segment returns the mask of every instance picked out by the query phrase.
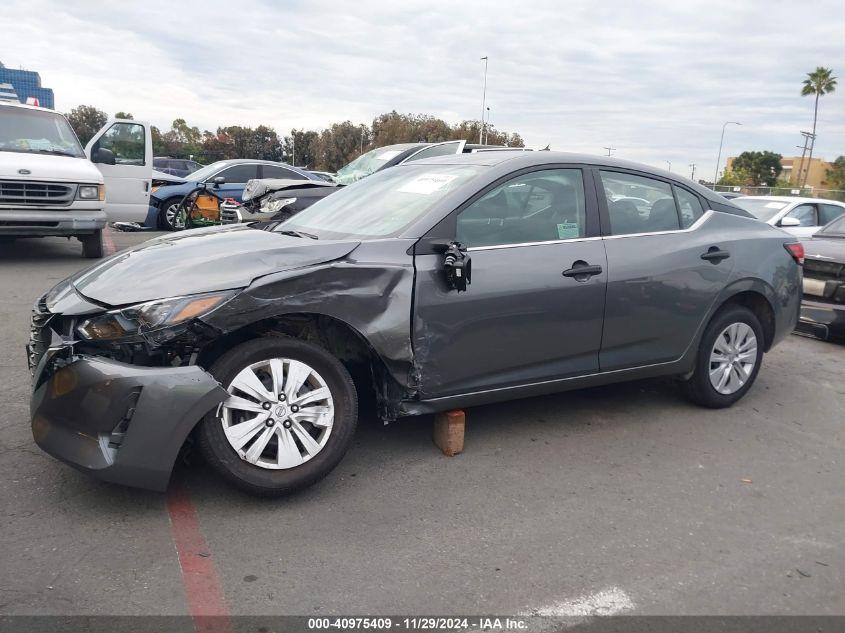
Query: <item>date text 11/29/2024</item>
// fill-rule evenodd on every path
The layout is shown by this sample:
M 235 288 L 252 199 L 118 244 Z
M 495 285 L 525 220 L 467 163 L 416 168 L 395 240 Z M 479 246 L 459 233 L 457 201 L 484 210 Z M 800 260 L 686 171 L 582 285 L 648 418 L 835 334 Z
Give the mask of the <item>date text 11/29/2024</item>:
M 429 630 L 436 631 L 459 630 L 528 630 L 527 618 L 500 617 L 495 616 L 485 617 L 419 617 L 337 617 L 309 618 L 307 624 L 308 630 Z

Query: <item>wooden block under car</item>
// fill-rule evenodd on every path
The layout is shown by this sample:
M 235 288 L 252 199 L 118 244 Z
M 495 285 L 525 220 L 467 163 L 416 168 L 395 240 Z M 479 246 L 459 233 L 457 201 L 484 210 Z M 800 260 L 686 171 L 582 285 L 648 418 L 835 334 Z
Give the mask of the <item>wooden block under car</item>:
M 446 456 L 453 456 L 463 452 L 465 429 L 465 414 L 463 410 L 453 410 L 436 414 L 434 423 L 433 438 L 435 444 Z

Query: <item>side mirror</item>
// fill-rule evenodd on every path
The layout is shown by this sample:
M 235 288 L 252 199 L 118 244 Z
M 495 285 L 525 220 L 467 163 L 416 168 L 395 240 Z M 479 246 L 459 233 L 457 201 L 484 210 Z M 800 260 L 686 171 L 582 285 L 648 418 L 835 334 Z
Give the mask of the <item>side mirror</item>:
M 455 289 L 459 292 L 466 291 L 467 285 L 471 284 L 471 259 L 466 253 L 466 249 L 460 242 L 452 242 L 445 246 L 443 251 L 444 257 L 443 263 L 446 274 L 447 281 L 451 287 Z
M 115 155 L 112 151 L 105 148 L 96 147 L 92 152 L 91 160 L 95 163 L 110 165 L 115 165 L 116 163 Z
M 778 224 L 782 227 L 797 227 L 801 226 L 800 220 L 796 218 L 787 216 L 781 219 Z
M 218 177 L 213 178 L 212 182 L 215 187 L 220 186 L 220 185 L 225 183 L 226 181 L 225 177 L 220 176 L 216 176 Z

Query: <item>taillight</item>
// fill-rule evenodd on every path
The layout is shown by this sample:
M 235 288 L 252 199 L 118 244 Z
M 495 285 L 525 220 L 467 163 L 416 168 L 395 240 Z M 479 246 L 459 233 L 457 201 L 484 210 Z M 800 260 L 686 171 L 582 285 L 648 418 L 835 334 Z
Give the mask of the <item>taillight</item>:
M 788 243 L 784 244 L 785 248 L 799 265 L 803 265 L 804 261 L 805 251 L 803 245 L 799 242 L 792 243 Z

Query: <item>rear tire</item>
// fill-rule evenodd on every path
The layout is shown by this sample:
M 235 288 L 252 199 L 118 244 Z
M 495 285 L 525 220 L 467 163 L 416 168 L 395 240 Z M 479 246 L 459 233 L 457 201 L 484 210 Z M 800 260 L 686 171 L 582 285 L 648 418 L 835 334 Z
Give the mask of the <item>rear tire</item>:
M 82 244 L 83 252 L 83 256 L 86 258 L 102 258 L 104 255 L 104 251 L 103 230 L 101 229 L 96 231 L 92 234 L 84 235 L 78 237 Z
M 749 308 L 734 305 L 723 308 L 715 314 L 706 328 L 700 342 L 693 375 L 682 384 L 687 397 L 695 403 L 708 408 L 724 408 L 732 405 L 746 394 L 754 383 L 762 363 L 764 340 L 763 330 L 757 317 Z
M 299 340 L 285 337 L 255 339 L 236 346 L 218 359 L 208 370 L 233 396 L 203 418 L 198 431 L 198 447 L 210 465 L 228 481 L 244 491 L 261 496 L 281 496 L 311 485 L 323 478 L 338 464 L 351 445 L 358 416 L 357 392 L 348 371 L 335 357 L 321 347 Z M 262 386 L 270 396 L 263 396 Z

